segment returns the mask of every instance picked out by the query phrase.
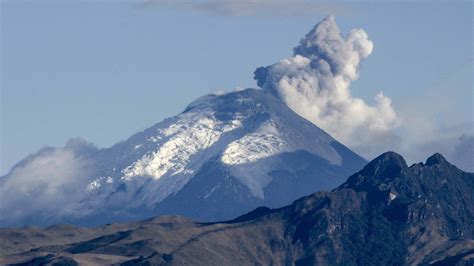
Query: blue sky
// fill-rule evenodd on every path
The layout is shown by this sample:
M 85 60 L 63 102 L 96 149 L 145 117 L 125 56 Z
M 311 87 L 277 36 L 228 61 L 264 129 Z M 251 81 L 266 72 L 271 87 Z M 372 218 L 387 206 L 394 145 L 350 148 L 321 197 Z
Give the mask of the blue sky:
M 208 7 L 156 3 L 143 5 L 136 1 L 111 2 L 73 1 L 1 1 L 1 141 L 0 174 L 7 172 L 13 164 L 45 145 L 62 146 L 70 137 L 82 137 L 104 148 L 183 110 L 190 101 L 206 93 L 238 87 L 256 87 L 252 74 L 256 67 L 271 64 L 291 55 L 291 50 L 311 27 L 330 13 L 335 13 L 338 24 L 344 33 L 354 28 L 363 28 L 374 43 L 374 52 L 362 63 L 360 78 L 351 85 L 352 94 L 371 103 L 374 95 L 380 91 L 391 98 L 396 111 L 404 115 L 406 125 L 398 130 L 398 135 L 412 139 L 409 145 L 418 151 L 402 150 L 409 154 L 411 160 L 420 160 L 434 150 L 455 143 L 450 140 L 473 132 L 473 19 L 471 2 L 440 3 L 416 2 L 393 2 L 381 4 L 370 2 L 325 5 L 296 1 L 288 14 L 288 4 L 255 6 L 246 9 L 245 4 L 231 5 L 226 2 L 216 2 Z M 413 133 L 418 126 L 420 137 Z

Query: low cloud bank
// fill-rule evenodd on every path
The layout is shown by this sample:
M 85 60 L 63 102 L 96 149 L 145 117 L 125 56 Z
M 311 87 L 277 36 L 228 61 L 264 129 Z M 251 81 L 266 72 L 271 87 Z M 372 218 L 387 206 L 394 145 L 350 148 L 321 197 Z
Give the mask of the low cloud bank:
M 470 133 L 466 133 L 459 136 L 438 137 L 432 140 L 423 143 L 415 144 L 408 150 L 406 152 L 408 158 L 413 158 L 413 161 L 421 161 L 423 157 L 426 157 L 426 154 L 431 154 L 438 152 L 444 155 L 448 160 L 459 168 L 465 171 L 474 172 L 474 134 Z
M 16 165 L 8 175 L 0 180 L 0 225 L 4 226 L 6 222 L 15 224 L 9 224 L 17 226 L 30 223 L 28 221 L 34 220 L 40 217 L 39 213 L 55 213 L 55 217 L 48 217 L 52 221 L 61 216 L 66 215 L 72 217 L 78 214 L 74 206 L 78 201 L 80 196 L 84 195 L 83 190 L 88 180 L 88 172 L 92 163 L 86 157 L 97 149 L 89 143 L 79 139 L 74 139 L 69 141 L 64 148 L 43 148 L 37 153 L 30 156 Z M 39 224 L 36 220 L 34 224 Z

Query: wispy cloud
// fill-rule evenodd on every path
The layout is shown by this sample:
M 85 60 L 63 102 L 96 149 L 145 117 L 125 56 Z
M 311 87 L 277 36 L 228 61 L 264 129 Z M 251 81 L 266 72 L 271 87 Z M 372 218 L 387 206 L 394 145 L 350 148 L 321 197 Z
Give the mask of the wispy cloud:
M 474 153 L 473 139 L 474 137 L 474 117 L 471 109 L 467 108 L 467 116 L 466 109 L 459 108 L 459 105 L 471 104 L 467 106 L 472 106 L 473 93 L 458 88 L 459 84 L 456 80 L 461 77 L 467 72 L 472 72 L 472 60 L 470 58 L 449 71 L 439 76 L 425 88 L 418 90 L 423 92 L 414 97 L 410 93 L 404 98 L 403 102 L 398 102 L 397 107 L 397 111 L 404 122 L 399 133 L 404 138 L 399 147 L 395 148 L 404 155 L 407 160 L 411 162 L 418 162 L 435 152 L 443 153 L 448 160 L 464 170 L 470 171 L 474 171 L 474 162 L 471 158 Z
M 340 14 L 348 12 L 348 6 L 344 4 L 325 1 L 317 1 L 297 0 L 293 1 L 283 0 L 248 0 L 244 1 L 230 0 L 200 0 L 196 1 L 184 0 L 149 0 L 140 4 L 141 7 L 156 8 L 163 8 L 183 10 L 209 13 L 226 16 L 247 16 L 270 17 L 282 17 L 309 16 L 314 17 L 315 15 Z
M 448 160 L 459 168 L 465 171 L 474 172 L 474 135 L 472 131 L 469 133 L 465 133 L 459 136 L 450 136 L 442 137 L 440 136 L 428 141 L 421 143 L 413 144 L 407 152 L 408 157 L 412 157 L 421 158 L 426 157 L 426 154 L 431 154 L 438 152 L 444 155 Z M 417 161 L 422 161 L 422 159 L 418 159 Z

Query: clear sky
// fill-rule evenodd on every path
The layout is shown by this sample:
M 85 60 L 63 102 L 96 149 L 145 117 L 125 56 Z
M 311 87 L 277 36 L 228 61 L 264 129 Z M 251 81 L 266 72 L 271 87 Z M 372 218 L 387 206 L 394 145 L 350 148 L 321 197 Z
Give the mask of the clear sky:
M 230 1 L 207 1 L 210 5 L 190 5 L 180 1 L 143 4 L 138 1 L 37 1 L 9 1 L 1 0 L 1 141 L 0 174 L 7 172 L 13 164 L 45 145 L 62 146 L 70 137 L 82 137 L 102 147 L 107 147 L 183 110 L 190 101 L 206 93 L 238 87 L 256 87 L 252 74 L 256 67 L 269 65 L 291 55 L 291 50 L 312 26 L 329 14 L 335 14 L 339 26 L 344 33 L 354 28 L 363 28 L 374 43 L 374 51 L 362 64 L 359 79 L 351 85 L 352 94 L 372 103 L 374 94 L 381 90 L 392 99 L 395 110 L 406 117 L 408 127 L 399 129 L 400 136 L 418 126 L 428 128 L 419 132 L 426 141 L 418 143 L 419 147 L 431 146 L 426 152 L 444 145 L 441 141 L 473 133 L 473 6 L 471 2 L 394 2 L 379 4 L 372 2 L 361 2 L 349 4 L 321 4 L 304 1 L 248 6 Z M 421 160 L 424 154 L 413 153 L 411 160 Z M 420 136 L 410 136 L 416 141 Z M 411 120 L 415 115 L 421 118 Z

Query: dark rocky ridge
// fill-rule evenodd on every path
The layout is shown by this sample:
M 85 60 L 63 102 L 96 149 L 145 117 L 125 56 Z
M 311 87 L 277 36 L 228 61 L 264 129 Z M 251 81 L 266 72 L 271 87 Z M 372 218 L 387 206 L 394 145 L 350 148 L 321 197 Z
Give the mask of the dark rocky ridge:
M 40 228 L 20 228 L 0 229 L 0 248 L 3 254 L 0 263 L 32 262 L 33 259 L 85 263 L 121 263 L 125 265 L 159 265 L 163 264 L 218 265 L 280 264 L 293 265 L 474 265 L 474 174 L 461 171 L 438 154 L 432 156 L 424 163 L 415 164 L 409 167 L 401 156 L 392 152 L 387 152 L 372 161 L 361 171 L 353 175 L 342 185 L 331 192 L 319 192 L 297 200 L 289 206 L 278 209 L 259 208 L 234 220 L 220 223 L 197 223 L 178 216 L 166 216 L 134 223 L 118 224 L 86 229 L 74 227 Z M 80 239 L 75 239 L 69 234 L 81 231 Z

